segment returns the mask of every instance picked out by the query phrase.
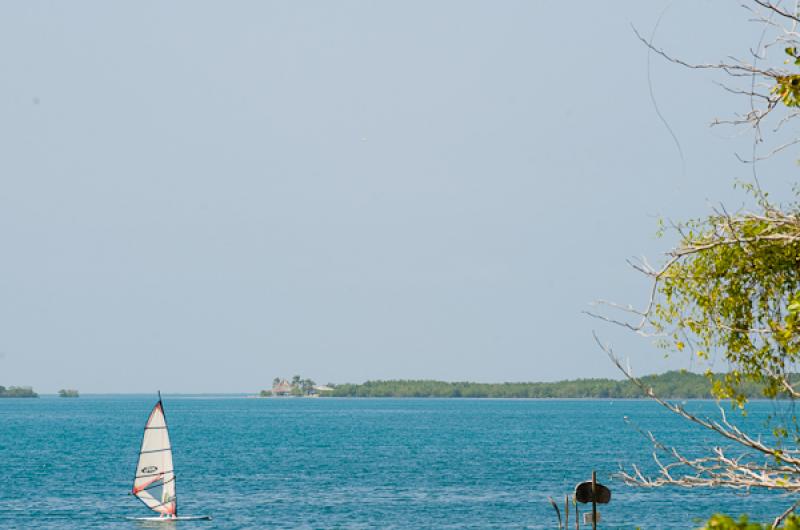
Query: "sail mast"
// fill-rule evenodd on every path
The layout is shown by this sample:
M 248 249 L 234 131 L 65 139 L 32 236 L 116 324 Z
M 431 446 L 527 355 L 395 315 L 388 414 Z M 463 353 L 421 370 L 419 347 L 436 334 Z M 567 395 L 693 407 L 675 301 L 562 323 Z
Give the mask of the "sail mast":
M 172 464 L 172 458 L 171 443 L 167 442 L 170 448 L 169 451 L 170 467 L 173 471 L 172 472 L 172 486 L 171 484 L 173 508 L 172 515 L 177 518 L 178 512 L 177 492 L 176 485 L 176 478 L 174 472 L 174 468 Z M 168 433 L 166 417 L 164 410 L 161 394 L 160 390 L 158 390 L 159 403 L 161 406 L 161 412 L 164 417 L 164 421 L 165 431 Z

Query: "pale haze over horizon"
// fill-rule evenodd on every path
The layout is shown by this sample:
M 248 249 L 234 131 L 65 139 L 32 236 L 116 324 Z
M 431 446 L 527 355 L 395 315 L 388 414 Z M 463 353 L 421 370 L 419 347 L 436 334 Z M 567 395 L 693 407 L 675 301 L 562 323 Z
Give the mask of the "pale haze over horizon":
M 640 374 L 690 366 L 688 356 L 668 359 L 649 342 L 581 314 L 595 298 L 642 304 L 648 284 L 625 264 L 626 257 L 646 255 L 656 263 L 672 241 L 655 239 L 658 216 L 682 219 L 703 215 L 717 201 L 737 209 L 745 198 L 732 184 L 751 175 L 733 153 L 748 153 L 751 137 L 743 131 L 707 127 L 712 119 L 746 109 L 746 101 L 713 85 L 714 77 L 651 58 L 654 97 L 682 146 L 686 167 L 649 97 L 646 47 L 635 38 L 631 23 L 649 35 L 668 2 L 420 2 L 45 2 L 37 0 L 0 5 L 0 247 L 0 385 L 32 385 L 39 393 L 74 387 L 84 392 L 253 392 L 269 387 L 273 377 L 300 374 L 322 383 L 404 378 L 489 381 L 539 381 L 620 375 L 594 343 L 592 329 L 614 344 Z M 713 62 L 756 46 L 760 27 L 748 22 L 749 13 L 729 1 L 670 2 L 658 29 L 656 43 L 689 60 Z M 767 164 L 762 182 L 780 197 L 792 182 L 793 154 Z

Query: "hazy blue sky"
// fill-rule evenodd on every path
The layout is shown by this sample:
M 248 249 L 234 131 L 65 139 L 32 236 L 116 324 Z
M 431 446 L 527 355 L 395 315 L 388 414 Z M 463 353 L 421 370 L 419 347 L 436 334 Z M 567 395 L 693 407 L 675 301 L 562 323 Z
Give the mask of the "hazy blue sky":
M 750 142 L 733 131 L 707 128 L 712 118 L 743 109 L 746 103 L 719 90 L 708 76 L 655 60 L 652 70 L 653 91 L 685 150 L 686 172 L 649 99 L 645 48 L 634 38 L 630 23 L 650 33 L 666 2 L 416 1 L 65 2 L 28 0 L 0 5 L 0 384 L 28 384 L 45 393 L 69 386 L 85 391 L 258 391 L 278 375 L 302 374 L 323 382 L 359 382 L 369 378 L 438 378 L 452 380 L 534 380 L 619 375 L 591 340 L 593 328 L 615 343 L 641 373 L 688 365 L 686 357 L 666 362 L 649 344 L 580 314 L 596 297 L 640 304 L 647 284 L 624 264 L 627 257 L 645 254 L 657 261 L 668 243 L 653 238 L 659 214 L 679 219 L 706 213 L 710 202 L 722 200 L 734 208 L 743 201 L 731 183 L 750 171 L 732 156 Z M 675 1 L 662 19 L 657 42 L 685 58 L 711 61 L 755 47 L 758 32 L 735 2 Z M 781 175 L 764 177 L 770 187 L 782 191 L 793 176 L 791 158 L 782 160 Z

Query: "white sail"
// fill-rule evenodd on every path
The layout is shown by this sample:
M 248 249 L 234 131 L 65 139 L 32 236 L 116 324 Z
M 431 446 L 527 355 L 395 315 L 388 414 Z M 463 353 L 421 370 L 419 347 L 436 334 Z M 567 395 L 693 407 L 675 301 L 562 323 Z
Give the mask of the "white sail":
M 170 441 L 162 403 L 160 399 L 158 403 L 154 406 L 146 423 L 132 492 L 136 496 L 147 506 L 152 510 L 162 515 L 177 516 L 176 480 L 174 474 Z

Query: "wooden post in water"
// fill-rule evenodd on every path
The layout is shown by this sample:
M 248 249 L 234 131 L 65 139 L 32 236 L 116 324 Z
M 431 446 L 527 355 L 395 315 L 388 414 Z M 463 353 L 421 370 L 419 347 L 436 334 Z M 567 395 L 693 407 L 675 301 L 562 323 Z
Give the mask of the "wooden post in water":
M 570 520 L 569 513 L 569 496 L 565 494 L 565 530 L 569 530 L 569 524 Z
M 575 512 L 575 528 L 576 530 L 580 530 L 579 507 L 579 506 L 576 500 L 574 504 Z
M 562 523 L 560 511 L 558 505 L 553 499 L 553 498 L 548 496 L 548 499 L 551 504 L 556 512 L 558 519 L 558 530 L 562 530 Z M 568 520 L 567 523 L 568 525 Z
M 596 500 L 597 490 L 596 471 L 592 470 L 592 529 L 596 530 L 597 526 L 597 517 Z

